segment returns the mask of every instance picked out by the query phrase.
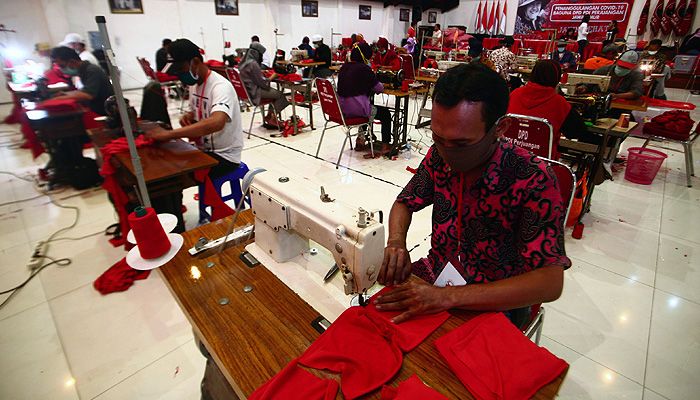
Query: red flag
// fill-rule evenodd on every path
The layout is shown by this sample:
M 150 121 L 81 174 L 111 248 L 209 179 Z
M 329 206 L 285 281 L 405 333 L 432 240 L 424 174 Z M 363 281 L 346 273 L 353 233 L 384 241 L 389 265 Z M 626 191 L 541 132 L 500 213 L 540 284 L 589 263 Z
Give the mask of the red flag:
M 696 0 L 688 0 L 687 6 L 685 9 L 683 18 L 681 23 L 680 28 L 676 33 L 681 36 L 686 34 L 690 30 L 696 7 Z
M 678 4 L 674 13 L 671 18 L 672 27 L 677 35 L 680 30 L 682 22 L 684 16 L 687 3 L 686 0 L 678 0 Z
M 665 8 L 661 21 L 660 27 L 663 34 L 669 34 L 673 28 L 671 20 L 672 17 L 675 12 L 676 0 L 669 0 Z
M 638 23 L 637 32 L 637 36 L 641 36 L 645 32 L 650 8 L 650 0 L 646 0 L 646 2 L 643 9 Z
M 664 0 L 658 0 L 658 1 L 653 13 L 650 24 L 650 28 L 654 36 L 658 34 L 661 22 L 663 16 Z
M 494 20 L 495 4 L 492 4 L 491 12 L 488 19 L 488 24 L 487 31 L 490 33 L 493 26 Z
M 500 19 L 499 24 L 499 28 L 500 34 L 505 34 L 506 26 L 506 22 L 507 14 L 506 10 L 507 6 L 507 1 L 508 0 L 504 1 L 504 5 Z
M 476 16 L 475 31 L 475 33 L 481 33 L 481 13 L 482 5 L 481 1 L 480 1 L 478 9 Z
M 482 27 L 485 32 L 488 28 L 488 1 L 486 1 L 484 5 L 484 7 L 482 11 Z

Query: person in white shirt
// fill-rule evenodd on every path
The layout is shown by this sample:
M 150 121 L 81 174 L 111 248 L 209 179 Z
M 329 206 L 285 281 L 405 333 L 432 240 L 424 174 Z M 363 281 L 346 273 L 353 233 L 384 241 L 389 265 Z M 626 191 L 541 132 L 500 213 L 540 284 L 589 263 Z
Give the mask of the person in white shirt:
M 265 70 L 271 68 L 272 65 L 270 55 L 270 53 L 266 48 L 265 51 L 262 55 L 262 58 L 261 69 Z M 259 36 L 255 35 L 251 37 L 251 42 L 253 43 L 257 42 L 260 43 Z
M 168 46 L 168 63 L 163 72 L 178 77 L 183 84 L 189 86 L 190 110 L 180 120 L 181 128 L 172 130 L 157 128 L 146 131 L 146 137 L 161 141 L 166 141 L 177 138 L 189 138 L 194 140 L 197 147 L 218 161 L 217 165 L 211 168 L 209 176 L 213 179 L 226 175 L 237 169 L 240 163 L 243 146 L 243 135 L 239 101 L 231 82 L 217 73 L 213 73 L 204 63 L 198 46 L 186 39 L 178 39 Z
M 590 14 L 584 14 L 582 21 L 578 28 L 578 32 L 577 41 L 579 45 L 578 52 L 581 56 L 581 60 L 584 60 L 584 49 L 588 44 L 587 36 L 589 32 L 588 23 L 590 19 Z
M 65 36 L 63 41 L 58 45 L 65 46 L 71 48 L 77 52 L 81 60 L 86 61 L 96 66 L 100 66 L 99 62 L 95 56 L 86 48 L 84 39 L 78 34 L 76 33 L 70 33 Z
M 434 47 L 442 47 L 442 40 L 443 34 L 441 30 L 440 24 L 437 24 L 434 26 L 434 30 L 431 41 L 431 46 Z

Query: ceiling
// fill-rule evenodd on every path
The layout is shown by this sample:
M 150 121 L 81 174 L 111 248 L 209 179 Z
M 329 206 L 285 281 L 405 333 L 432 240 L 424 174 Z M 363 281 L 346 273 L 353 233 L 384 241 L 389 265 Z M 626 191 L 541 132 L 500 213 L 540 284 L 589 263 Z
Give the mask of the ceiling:
M 455 8 L 459 5 L 459 0 L 383 0 L 384 7 L 393 6 L 401 6 L 401 5 L 413 7 L 416 6 L 422 7 L 423 11 L 433 8 L 439 9 L 443 12 L 451 10 Z

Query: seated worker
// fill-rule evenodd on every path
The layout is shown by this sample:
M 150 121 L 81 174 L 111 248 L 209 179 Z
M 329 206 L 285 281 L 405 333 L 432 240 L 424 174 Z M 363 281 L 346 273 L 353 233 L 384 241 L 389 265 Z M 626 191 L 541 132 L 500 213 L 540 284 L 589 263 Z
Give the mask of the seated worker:
M 615 41 L 612 43 L 618 46 L 618 53 L 623 53 L 626 51 L 627 51 L 626 39 L 619 37 L 613 40 Z
M 59 43 L 59 46 L 63 46 L 68 47 L 72 49 L 78 53 L 80 59 L 88 62 L 94 65 L 99 66 L 99 62 L 95 56 L 89 51 L 87 49 L 84 41 L 80 35 L 76 33 L 68 33 L 65 37 L 63 42 Z
M 557 42 L 557 49 L 551 53 L 551 59 L 559 63 L 563 69 L 567 69 L 573 66 L 575 66 L 576 62 L 574 54 L 570 51 L 566 49 L 567 42 L 562 41 Z
M 552 159 L 557 160 L 560 154 L 556 146 L 562 134 L 569 139 L 583 139 L 587 141 L 594 140 L 596 135 L 589 132 L 580 114 L 566 101 L 564 97 L 557 93 L 556 89 L 561 77 L 561 66 L 552 60 L 540 60 L 534 66 L 530 80 L 525 86 L 515 90 L 511 93 L 507 112 L 522 115 L 547 119 L 553 127 L 553 141 L 555 145 L 552 151 Z
M 371 63 L 373 70 L 382 67 L 387 66 L 391 67 L 391 71 L 398 71 L 401 67 L 401 60 L 393 50 L 389 48 L 389 44 L 387 38 L 380 38 L 377 42 L 377 50 L 374 54 L 371 59 Z
M 51 50 L 51 54 L 52 62 L 59 67 L 61 72 L 65 75 L 71 77 L 78 76 L 82 83 L 80 90 L 76 90 L 56 96 L 53 98 L 73 99 L 85 104 L 89 109 L 99 115 L 103 116 L 107 114 L 104 107 L 105 100 L 110 96 L 114 94 L 114 90 L 110 80 L 104 71 L 97 65 L 80 59 L 75 50 L 67 47 L 56 47 Z
M 481 42 L 476 41 L 472 41 L 469 46 L 468 55 L 471 63 L 476 63 L 481 64 L 495 71 L 496 71 L 496 64 L 483 54 L 483 46 Z
M 167 51 L 168 47 L 173 41 L 167 38 L 162 40 L 162 46 L 157 51 L 155 56 L 156 62 L 156 72 L 161 72 L 167 63 Z
M 317 77 L 325 78 L 330 76 L 334 73 L 329 68 L 332 62 L 332 54 L 330 49 L 327 45 L 323 43 L 323 39 L 322 36 L 317 34 L 313 36 L 312 40 L 315 50 L 314 61 L 320 62 L 324 62 L 324 65 L 315 66 L 313 69 L 313 75 Z
M 601 67 L 594 71 L 594 75 L 607 75 L 611 76 L 610 84 L 607 92 L 612 94 L 612 99 L 615 100 L 619 99 L 632 100 L 639 98 L 643 93 L 643 74 L 637 67 L 639 56 L 634 50 L 628 50 L 620 56 L 618 60 L 613 64 Z M 576 88 L 576 93 L 591 93 L 599 92 L 599 85 L 581 85 Z
M 389 155 L 392 140 L 391 115 L 385 107 L 377 107 L 370 104 L 368 94 L 373 93 L 379 93 L 383 90 L 383 86 L 367 63 L 371 54 L 371 48 L 366 42 L 354 44 L 350 54 L 350 62 L 343 64 L 338 75 L 338 87 L 337 92 L 341 110 L 346 118 L 357 118 L 368 117 L 371 125 L 374 119 L 380 119 L 382 127 L 382 153 Z M 359 151 L 368 148 L 365 138 L 358 136 L 355 149 Z
M 577 38 L 577 32 L 576 28 L 571 27 L 567 29 L 566 33 L 559 38 L 559 40 L 564 41 L 575 41 Z
M 671 72 L 670 68 L 666 63 L 666 56 L 658 52 L 663 42 L 659 39 L 652 39 L 649 43 L 643 54 L 641 55 L 640 64 L 648 64 L 650 68 L 650 73 L 657 74 L 663 74 L 665 77 L 656 78 L 656 88 L 654 89 L 653 98 L 665 100 L 667 99 L 665 92 L 665 80 L 670 78 Z
M 314 58 L 315 53 L 313 48 L 310 44 L 309 45 L 310 41 L 309 37 L 305 36 L 302 40 L 302 42 L 298 47 L 299 50 L 306 50 L 307 52 L 307 58 Z
M 209 173 L 210 178 L 214 179 L 228 174 L 237 169 L 241 161 L 241 154 L 243 147 L 243 135 L 238 97 L 230 81 L 217 73 L 212 73 L 204 63 L 198 46 L 187 39 L 178 39 L 170 44 L 168 51 L 168 62 L 164 72 L 178 77 L 183 84 L 189 86 L 189 97 L 190 111 L 182 116 L 180 120 L 181 129 L 167 130 L 158 128 L 146 131 L 146 137 L 161 141 L 166 141 L 177 138 L 189 138 L 194 140 L 197 147 L 218 161 L 218 164 L 212 167 Z
M 443 43 L 443 34 L 441 30 L 440 24 L 436 24 L 434 27 L 434 32 L 433 30 L 432 38 L 430 44 L 433 47 L 442 47 Z
M 511 50 L 515 40 L 511 37 L 507 37 L 499 41 L 500 47 L 492 52 L 490 58 L 498 68 L 502 77 L 509 83 L 511 90 L 522 86 L 522 81 L 520 78 L 509 75 L 509 70 L 518 68 L 516 55 Z
M 603 47 L 600 54 L 585 61 L 584 65 L 584 69 L 591 70 L 595 70 L 603 66 L 609 65 L 613 64 L 615 59 L 617 56 L 618 46 L 610 44 Z
M 258 42 L 253 42 L 238 66 L 241 79 L 245 86 L 247 92 L 254 104 L 260 104 L 261 99 L 274 99 L 273 106 L 278 118 L 281 116 L 280 112 L 290 104 L 282 92 L 271 87 L 270 82 L 279 76 L 274 72 L 268 79 L 264 76 L 261 68 L 262 56 L 265 51 L 264 46 Z M 272 112 L 272 108 L 268 108 L 268 112 L 263 121 L 272 128 L 279 128 L 284 126 L 284 123 L 276 119 Z
M 515 325 L 521 327 L 528 323 L 531 305 L 557 300 L 562 291 L 564 271 L 572 265 L 564 249 L 564 222 L 566 210 L 555 175 L 545 162 L 500 138 L 510 125 L 510 119 L 504 118 L 508 105 L 509 92 L 506 83 L 496 72 L 476 63 L 452 67 L 438 79 L 434 91 L 432 123 L 434 145 L 428 151 L 415 174 L 393 204 L 389 218 L 389 233 L 378 281 L 388 286 L 399 285 L 390 292 L 378 297 L 376 304 L 379 311 L 406 310 L 391 321 L 398 323 L 419 315 L 436 313 L 451 309 L 483 311 L 505 311 Z M 432 225 L 431 246 L 427 257 L 411 263 L 406 240 L 413 213 L 432 205 Z M 439 287 L 432 284 L 445 269 L 454 270 L 466 280 L 466 285 Z M 427 282 L 403 283 L 413 273 Z
M 270 57 L 270 53 L 268 52 L 264 46 L 263 47 L 266 51 L 262 54 L 262 58 L 261 67 L 263 70 L 270 69 L 272 65 Z M 259 36 L 255 35 L 251 37 L 251 44 L 254 43 L 260 43 Z

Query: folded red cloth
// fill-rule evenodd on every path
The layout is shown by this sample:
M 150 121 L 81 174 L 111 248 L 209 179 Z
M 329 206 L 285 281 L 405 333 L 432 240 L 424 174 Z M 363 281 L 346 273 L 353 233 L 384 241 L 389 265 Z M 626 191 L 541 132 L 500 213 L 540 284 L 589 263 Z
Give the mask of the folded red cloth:
M 646 124 L 650 127 L 678 133 L 684 135 L 689 133 L 694 125 L 694 121 L 691 119 L 688 111 L 678 110 L 670 110 L 653 118 L 651 121 Z
M 386 288 L 370 299 L 370 304 L 366 307 L 352 307 L 346 310 L 307 350 L 299 359 L 299 363 L 308 367 L 342 373 L 341 380 L 341 389 L 347 399 L 352 399 L 374 390 L 393 377 L 401 367 L 403 356 L 402 350 L 407 352 L 413 349 L 436 329 L 449 317 L 449 313 L 443 313 L 415 318 L 401 324 L 395 324 L 388 320 L 401 312 L 379 312 L 372 304 L 376 296 L 391 289 Z
M 149 276 L 150 270 L 143 271 L 134 269 L 129 266 L 126 261 L 125 257 L 112 266 L 94 281 L 93 285 L 96 290 L 103 294 L 107 294 L 117 291 L 124 291 L 133 285 L 134 281 L 145 279 Z
M 36 105 L 36 109 L 39 109 L 51 111 L 67 111 L 76 109 L 78 106 L 76 99 L 48 99 Z
M 310 63 L 317 62 L 313 59 L 305 59 L 300 61 L 302 62 L 300 63 Z
M 283 400 L 331 400 L 336 398 L 339 385 L 337 381 L 330 379 L 322 379 L 298 367 L 297 360 L 293 360 L 281 371 L 251 394 L 248 400 L 272 400 L 276 399 Z
M 217 60 L 213 60 L 213 59 L 205 62 L 205 66 L 206 65 L 209 67 L 216 67 L 221 68 L 226 67 L 226 64 L 224 62 Z
M 280 78 L 287 81 L 301 81 L 303 80 L 301 75 L 299 74 L 293 73 L 291 74 L 281 75 Z
M 381 400 L 450 400 L 449 398 L 424 384 L 416 374 L 413 374 L 410 378 L 403 382 L 399 383 L 398 389 L 386 386 L 382 387 Z
M 458 328 L 436 340 L 435 345 L 462 383 L 476 398 L 497 400 L 504 399 L 529 399 L 541 388 L 552 381 L 564 371 L 568 364 L 555 356 L 547 350 L 536 345 L 526 337 L 501 313 L 485 313 L 470 320 Z

